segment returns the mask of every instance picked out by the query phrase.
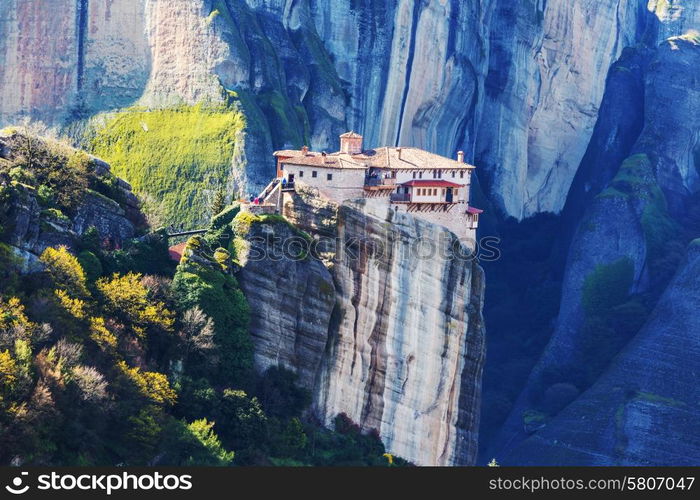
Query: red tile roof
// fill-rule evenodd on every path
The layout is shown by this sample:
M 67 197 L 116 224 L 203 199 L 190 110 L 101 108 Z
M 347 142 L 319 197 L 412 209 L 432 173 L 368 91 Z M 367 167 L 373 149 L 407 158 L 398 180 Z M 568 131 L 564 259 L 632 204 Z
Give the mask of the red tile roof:
M 172 260 L 179 263 L 181 259 L 187 243 L 185 242 L 176 245 L 169 248 L 169 255 Z
M 435 154 L 413 147 L 384 147 L 368 150 L 355 154 L 350 154 L 339 152 L 325 154 L 308 150 L 305 154 L 302 150 L 280 150 L 274 152 L 274 156 L 280 158 L 282 163 L 302 166 L 316 166 L 330 168 L 355 168 L 366 169 L 372 167 L 378 168 L 412 170 L 437 169 L 473 170 L 475 166 Z
M 402 186 L 419 187 L 453 187 L 457 188 L 464 187 L 464 185 L 451 182 L 444 180 L 436 179 L 434 180 L 412 180 L 401 184 Z
M 483 210 L 473 207 L 471 207 L 471 206 L 467 208 L 467 213 L 474 214 L 478 214 L 483 213 Z

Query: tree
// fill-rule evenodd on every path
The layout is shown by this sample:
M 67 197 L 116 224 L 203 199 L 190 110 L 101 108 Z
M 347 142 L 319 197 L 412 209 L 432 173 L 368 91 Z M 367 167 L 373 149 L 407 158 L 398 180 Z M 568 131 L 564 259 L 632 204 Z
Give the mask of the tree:
M 301 421 L 296 416 L 285 423 L 279 423 L 277 431 L 274 434 L 274 453 L 278 456 L 290 456 L 292 457 L 299 456 L 305 448 L 308 440 L 303 428 Z
M 174 322 L 174 314 L 166 308 L 164 303 L 149 300 L 149 290 L 141 283 L 141 275 L 129 272 L 125 275 L 113 274 L 111 278 L 103 278 L 97 281 L 96 285 L 107 311 L 116 316 L 142 327 L 156 326 L 168 331 L 172 329 Z
M 139 395 L 151 403 L 163 406 L 171 406 L 177 401 L 177 394 L 171 387 L 167 377 L 163 374 L 156 372 L 147 372 L 141 371 L 138 367 L 130 368 L 124 360 L 117 362 L 117 367 L 126 380 L 128 380 L 137 391 Z
M 65 246 L 60 246 L 57 248 L 48 247 L 40 256 L 40 260 L 45 266 L 48 273 L 56 287 L 66 292 L 74 298 L 84 298 L 90 296 L 86 284 L 86 275 L 77 258 L 71 254 Z
M 191 352 L 200 354 L 209 365 L 215 365 L 218 361 L 218 357 L 214 340 L 214 321 L 209 317 L 198 307 L 194 307 L 184 312 L 182 319 L 182 326 L 179 335 L 185 346 L 184 357 L 186 361 Z
M 178 267 L 173 283 L 173 288 L 180 310 L 187 310 L 197 306 L 208 316 L 212 318 L 215 326 L 215 341 L 219 349 L 220 359 L 217 381 L 227 385 L 245 386 L 251 378 L 253 359 L 253 347 L 248 331 L 250 316 L 249 307 L 245 297 L 236 280 L 232 275 L 225 273 L 214 260 L 205 262 L 208 245 L 200 238 L 191 238 L 188 244 L 188 251 L 196 252 L 197 259 L 185 258 Z
M 259 447 L 262 442 L 266 433 L 267 418 L 258 400 L 254 397 L 250 398 L 244 391 L 239 390 L 225 389 L 223 394 L 217 419 L 220 423 L 219 432 L 224 442 L 230 445 L 235 443 L 237 450 Z
M 78 260 L 85 272 L 87 279 L 91 282 L 93 282 L 101 276 L 103 272 L 102 264 L 95 254 L 90 251 L 84 250 L 78 254 Z
M 214 422 L 209 422 L 205 419 L 201 419 L 195 421 L 188 425 L 188 430 L 197 442 L 206 453 L 201 453 L 189 457 L 187 465 L 194 465 L 225 466 L 230 464 L 234 457 L 234 452 L 230 452 L 224 449 L 218 437 L 213 430 Z
M 17 366 L 15 361 L 8 350 L 0 351 L 0 395 L 4 392 L 9 391 L 13 386 L 17 378 Z
M 171 421 L 166 432 L 166 438 L 164 444 L 165 456 L 164 460 L 168 465 L 185 466 L 197 465 L 206 466 L 229 466 L 234 459 L 234 452 L 226 450 L 214 431 L 214 422 L 210 422 L 206 419 L 199 419 L 189 424 L 183 421 L 177 420 Z
M 225 193 L 223 188 L 219 188 L 216 192 L 213 199 L 211 207 L 211 211 L 212 217 L 217 215 L 223 211 L 226 206 Z

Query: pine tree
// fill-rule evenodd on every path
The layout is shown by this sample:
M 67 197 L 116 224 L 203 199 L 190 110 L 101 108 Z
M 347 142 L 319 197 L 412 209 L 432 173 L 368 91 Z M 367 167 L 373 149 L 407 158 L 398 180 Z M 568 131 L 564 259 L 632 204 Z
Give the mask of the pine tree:
M 224 190 L 220 188 L 215 194 L 213 199 L 211 208 L 212 212 L 212 217 L 222 212 L 226 205 L 225 194 Z

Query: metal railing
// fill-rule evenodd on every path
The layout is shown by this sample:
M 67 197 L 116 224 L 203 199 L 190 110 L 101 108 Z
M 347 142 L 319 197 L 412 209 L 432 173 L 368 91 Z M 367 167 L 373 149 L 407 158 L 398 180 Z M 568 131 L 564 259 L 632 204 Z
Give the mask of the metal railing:
M 373 187 L 378 186 L 393 186 L 396 184 L 396 180 L 392 178 L 365 178 L 365 186 Z
M 411 194 L 409 193 L 392 193 L 390 196 L 390 201 L 393 202 L 410 202 L 411 200 Z

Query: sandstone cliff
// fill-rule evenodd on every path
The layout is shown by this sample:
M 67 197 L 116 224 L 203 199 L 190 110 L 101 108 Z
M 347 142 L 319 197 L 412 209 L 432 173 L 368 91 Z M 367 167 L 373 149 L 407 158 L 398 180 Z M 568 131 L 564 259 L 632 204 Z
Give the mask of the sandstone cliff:
M 455 253 L 456 237 L 447 230 L 406 215 L 378 210 L 370 205 L 351 203 L 339 207 L 307 194 L 297 194 L 284 212 L 302 228 L 319 238 L 312 253 L 301 260 L 275 260 L 269 255 L 282 253 L 281 243 L 271 246 L 272 237 L 289 238 L 294 234 L 285 223 L 260 224 L 245 237 L 253 246 L 248 255 L 266 252 L 264 260 L 244 259 L 239 279 L 251 305 L 252 329 L 258 369 L 280 364 L 296 371 L 306 386 L 313 389 L 313 415 L 329 426 L 336 415 L 343 412 L 367 432 L 376 430 L 389 451 L 420 465 L 472 465 L 476 459 L 480 402 L 480 384 L 484 355 L 484 328 L 481 314 L 484 282 L 482 269 L 474 262 L 459 259 Z M 434 257 L 418 255 L 420 245 L 436 245 Z M 314 255 L 322 257 L 328 269 Z
M 239 147 L 232 159 L 228 181 L 257 188 L 274 172 L 269 150 L 308 142 L 318 149 L 335 148 L 337 133 L 348 127 L 361 131 L 371 146 L 402 144 L 422 147 L 450 157 L 460 148 L 479 165 L 489 194 L 503 213 L 521 218 L 543 211 L 560 211 L 593 132 L 610 67 L 626 46 L 650 45 L 698 28 L 699 8 L 691 1 L 606 0 L 544 1 L 476 0 L 472 2 L 393 0 L 389 2 L 208 0 L 75 0 L 67 3 L 52 0 L 0 1 L 0 89 L 0 125 L 26 117 L 63 125 L 103 112 L 136 104 L 159 107 L 200 102 L 228 102 L 234 94 L 247 115 L 247 130 L 238 137 Z

